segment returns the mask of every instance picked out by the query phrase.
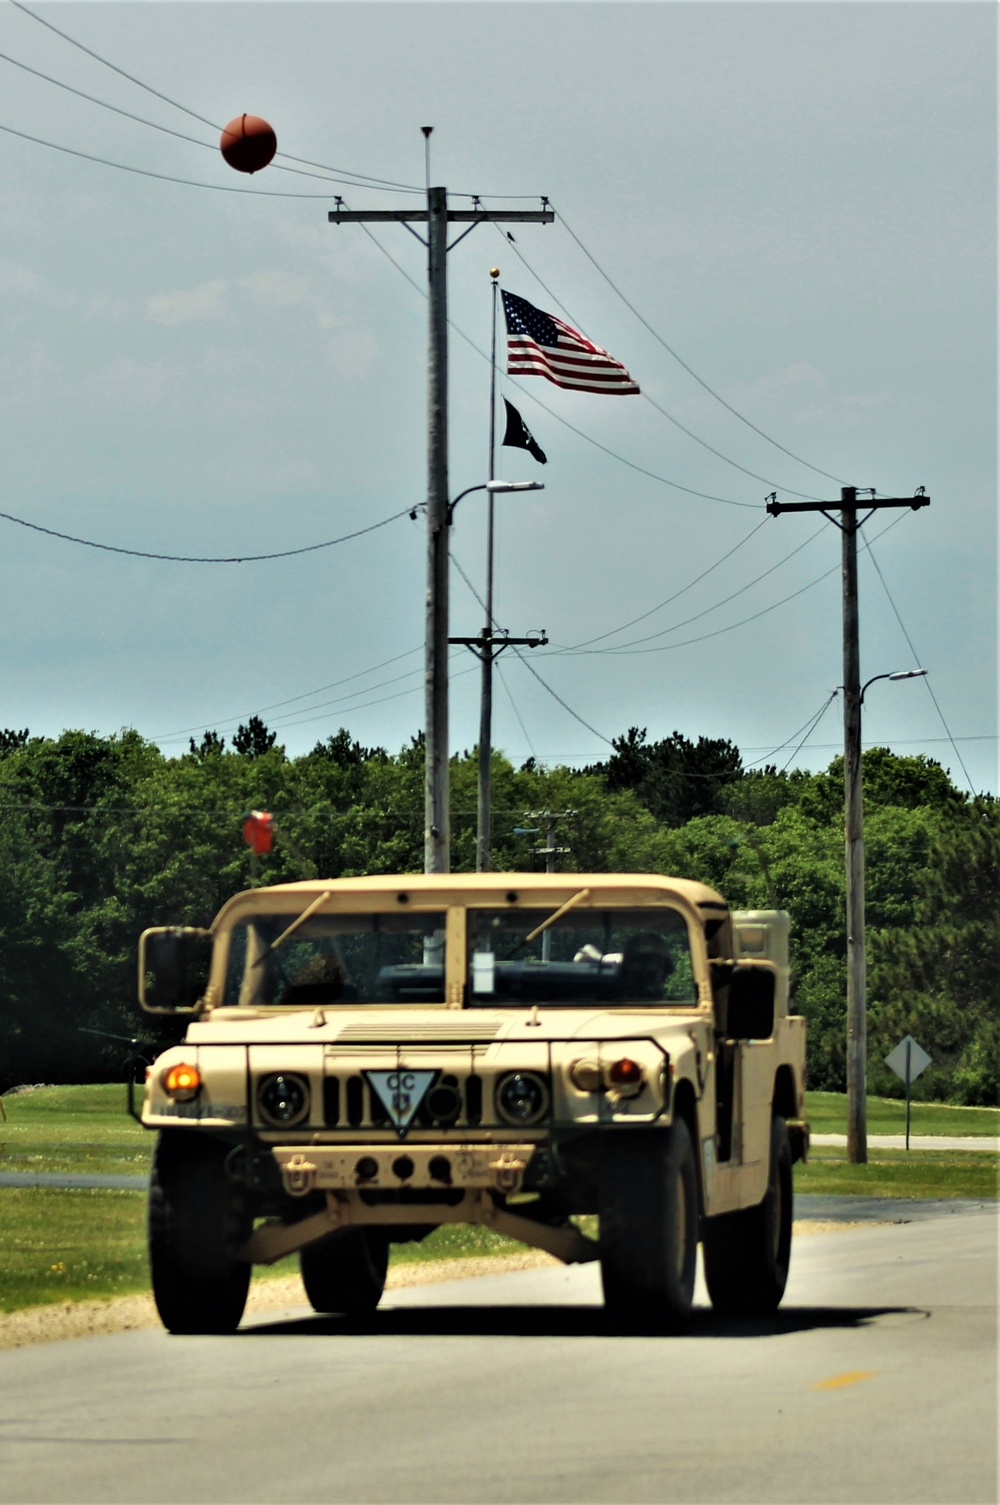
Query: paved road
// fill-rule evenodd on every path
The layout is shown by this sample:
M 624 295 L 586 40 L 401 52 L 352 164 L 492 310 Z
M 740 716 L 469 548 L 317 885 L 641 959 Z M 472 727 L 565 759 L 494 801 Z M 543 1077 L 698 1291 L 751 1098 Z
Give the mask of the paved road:
M 995 1136 L 941 1136 L 917 1135 L 910 1133 L 910 1150 L 963 1150 L 983 1152 L 1000 1152 L 1000 1139 Z M 868 1148 L 903 1149 L 907 1146 L 905 1134 L 892 1135 L 867 1135 Z M 811 1143 L 815 1145 L 846 1147 L 847 1134 L 811 1134 Z
M 950 1216 L 801 1236 L 785 1305 L 770 1323 L 719 1323 L 702 1304 L 690 1334 L 678 1339 L 616 1335 L 603 1316 L 595 1267 L 550 1268 L 393 1292 L 366 1333 L 298 1309 L 256 1318 L 231 1339 L 170 1338 L 158 1329 L 50 1344 L 4 1353 L 0 1378 L 0 1476 L 9 1502 L 468 1502 L 799 1502 L 993 1502 L 997 1499 L 996 1366 L 997 1219 L 994 1210 L 963 1205 Z
M 0 1172 L 0 1187 L 13 1187 L 17 1188 L 44 1187 L 63 1189 L 108 1189 L 143 1190 L 149 1187 L 149 1175 L 61 1172 Z

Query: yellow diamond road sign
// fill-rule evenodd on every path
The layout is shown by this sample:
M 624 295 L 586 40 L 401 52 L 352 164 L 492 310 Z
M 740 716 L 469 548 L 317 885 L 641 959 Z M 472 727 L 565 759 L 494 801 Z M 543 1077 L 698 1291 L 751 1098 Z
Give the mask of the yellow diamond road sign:
M 887 1065 L 907 1084 L 912 1083 L 931 1063 L 931 1058 L 911 1036 L 907 1035 L 884 1060 Z

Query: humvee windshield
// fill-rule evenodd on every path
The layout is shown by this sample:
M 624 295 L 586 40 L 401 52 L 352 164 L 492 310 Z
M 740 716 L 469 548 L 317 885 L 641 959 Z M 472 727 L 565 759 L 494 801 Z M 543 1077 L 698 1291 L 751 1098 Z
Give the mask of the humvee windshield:
M 573 907 L 557 918 L 558 910 L 470 910 L 468 939 L 469 973 L 467 996 L 472 1006 L 540 1003 L 562 1005 L 593 1003 L 608 1005 L 659 1003 L 695 1004 L 696 996 L 686 921 L 679 913 L 665 908 L 603 909 Z
M 236 924 L 230 938 L 224 998 L 226 1006 L 282 1006 L 302 1008 L 368 1002 L 444 1002 L 444 913 L 336 915 L 318 913 L 297 925 L 295 914 L 259 914 Z

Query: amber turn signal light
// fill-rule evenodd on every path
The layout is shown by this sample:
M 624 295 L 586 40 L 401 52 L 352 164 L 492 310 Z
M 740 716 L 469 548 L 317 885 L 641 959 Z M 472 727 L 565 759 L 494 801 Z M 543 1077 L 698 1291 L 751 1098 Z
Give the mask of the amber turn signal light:
M 186 1063 L 178 1063 L 168 1069 L 163 1079 L 164 1091 L 176 1101 L 189 1101 L 196 1096 L 201 1086 L 201 1076 L 197 1067 Z

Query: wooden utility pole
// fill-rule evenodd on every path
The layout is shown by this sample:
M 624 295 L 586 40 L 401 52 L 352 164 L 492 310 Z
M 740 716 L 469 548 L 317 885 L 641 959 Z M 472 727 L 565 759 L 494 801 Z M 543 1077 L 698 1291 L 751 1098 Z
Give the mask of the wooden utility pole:
M 528 637 L 518 638 L 493 631 L 490 606 L 487 610 L 487 624 L 476 637 L 449 637 L 449 643 L 468 647 L 480 660 L 482 668 L 477 777 L 477 819 L 476 872 L 490 871 L 491 829 L 492 673 L 492 665 L 506 647 L 525 647 L 530 649 L 548 644 L 548 637 L 542 632 Z
M 330 223 L 402 223 L 409 228 L 416 223 L 427 224 L 427 239 L 410 230 L 428 250 L 429 322 L 428 391 L 427 594 L 425 644 L 425 872 L 443 873 L 450 870 L 449 754 L 448 739 L 448 346 L 446 253 L 478 224 L 498 222 L 551 223 L 554 211 L 489 210 L 478 207 L 466 210 L 449 209 L 446 188 L 427 186 L 427 209 L 347 211 L 340 200 L 328 216 Z M 469 226 L 448 246 L 448 226 L 456 222 Z M 432 128 L 424 127 L 425 139 Z
M 779 503 L 772 497 L 767 504 L 768 513 L 820 511 L 839 527 L 842 537 L 844 748 L 847 1005 L 846 1055 L 848 1112 L 847 1155 L 849 1163 L 867 1163 L 866 1090 L 866 1063 L 867 1043 L 863 811 L 861 756 L 861 708 L 863 696 L 860 680 L 859 621 L 857 566 L 857 534 L 866 519 L 878 509 L 907 507 L 916 510 L 931 503 L 921 487 L 912 498 L 880 498 L 872 494 L 859 503 L 856 487 L 843 487 L 839 505 L 839 520 L 831 515 L 839 504 L 832 502 Z M 858 511 L 864 507 L 865 516 L 859 520 Z

